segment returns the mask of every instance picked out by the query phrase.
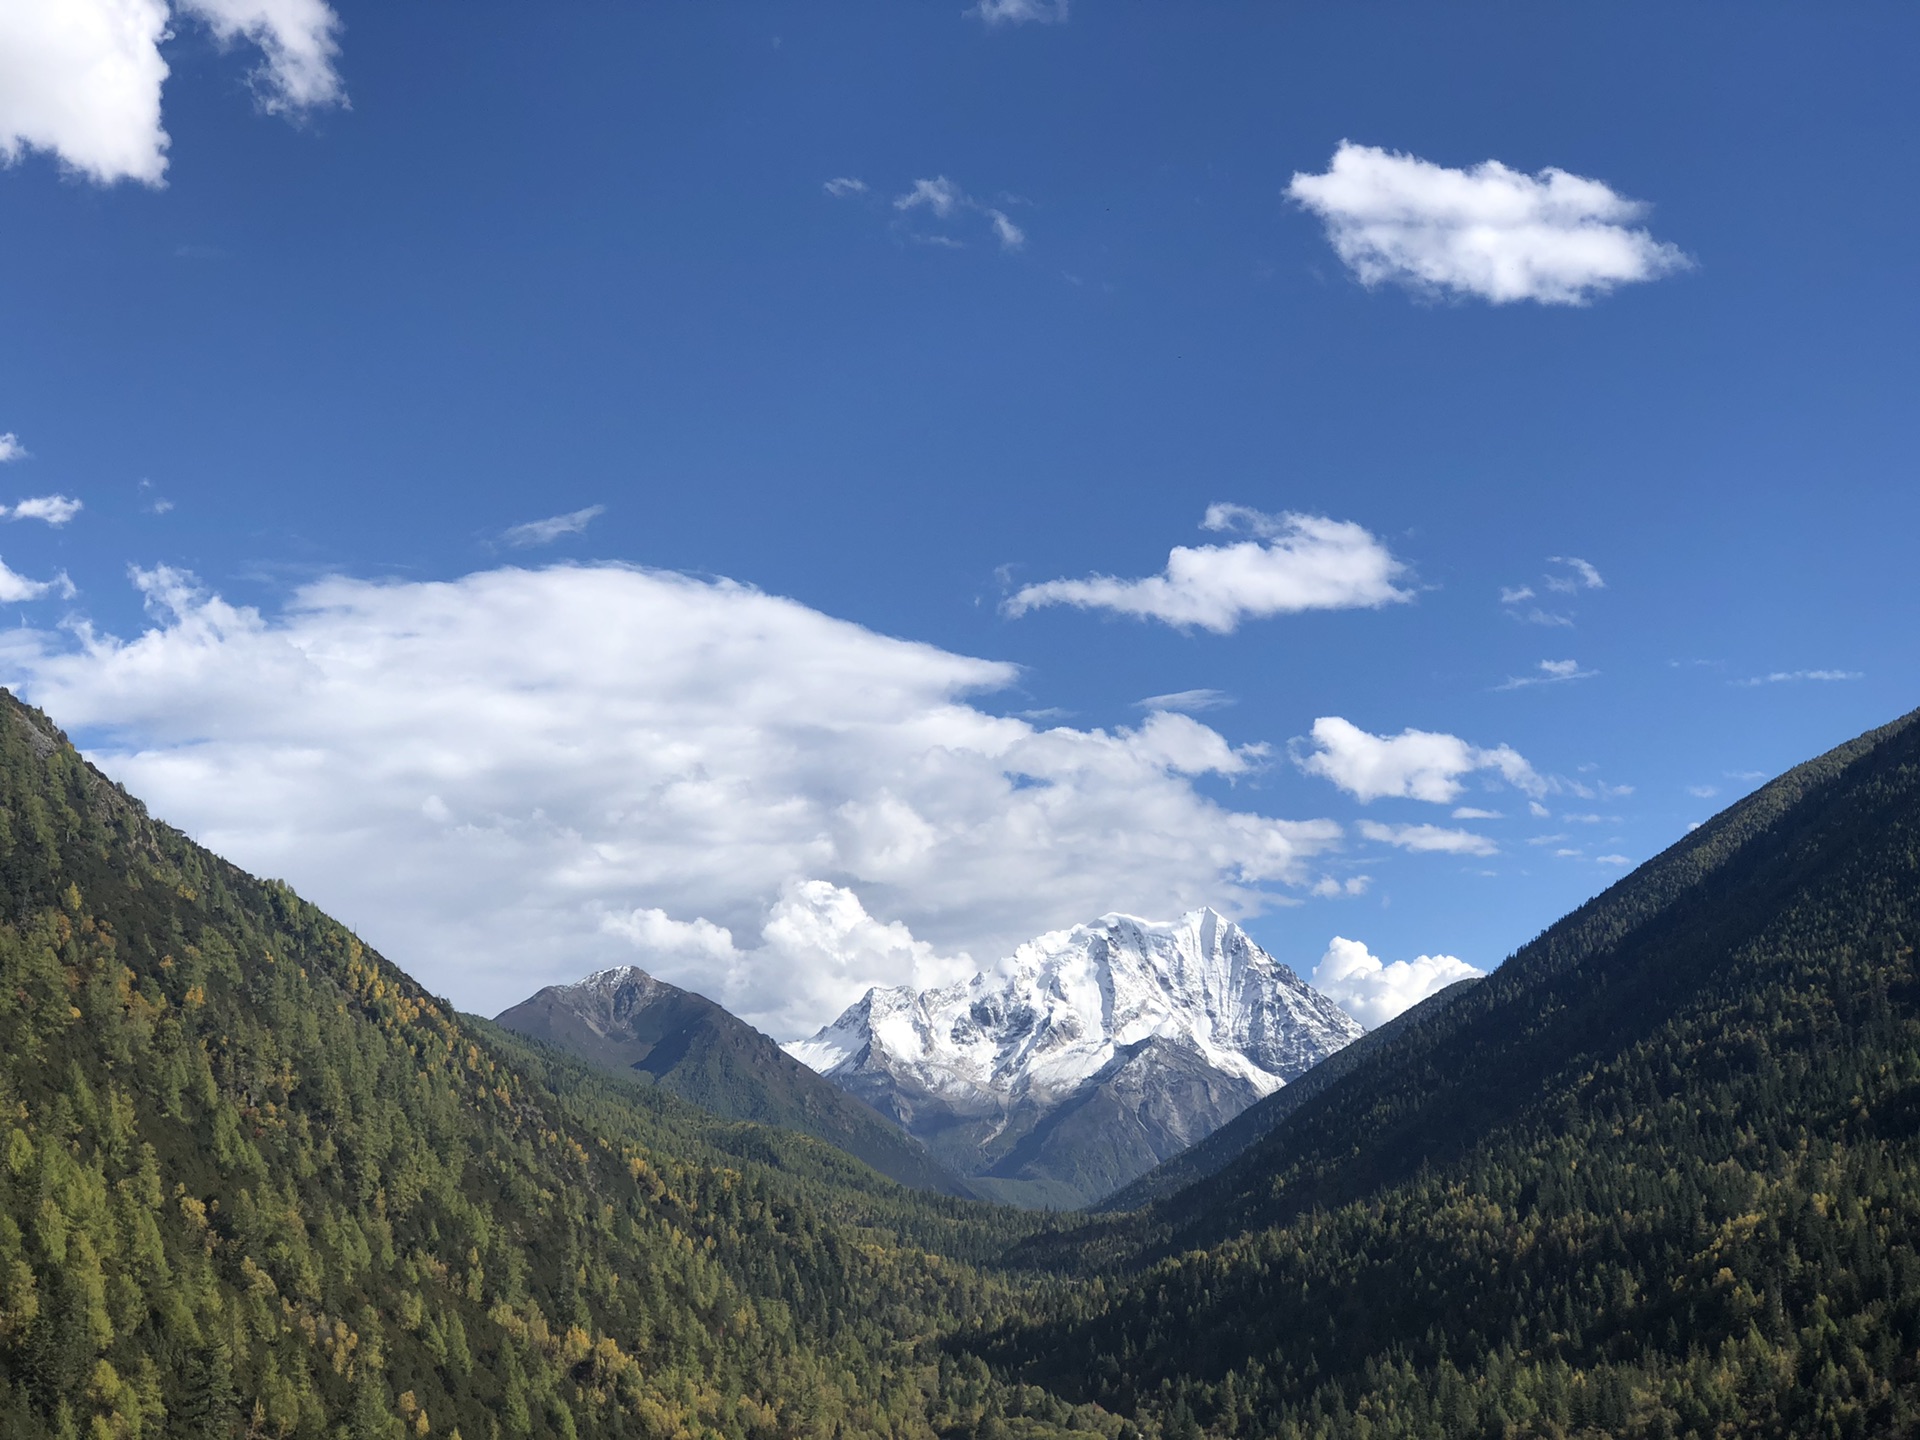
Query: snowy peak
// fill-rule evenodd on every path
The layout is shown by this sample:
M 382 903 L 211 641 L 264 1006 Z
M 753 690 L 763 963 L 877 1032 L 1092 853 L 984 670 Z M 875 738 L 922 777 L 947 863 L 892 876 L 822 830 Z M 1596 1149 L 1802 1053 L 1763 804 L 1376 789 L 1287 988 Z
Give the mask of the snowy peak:
M 1111 1101 L 1123 1074 L 1133 1116 L 1155 1115 L 1131 1149 L 1142 1155 L 1181 1148 L 1360 1035 L 1359 1025 L 1212 909 L 1199 909 L 1168 923 L 1118 913 L 1031 940 L 993 970 L 931 991 L 875 988 L 814 1037 L 788 1046 L 788 1052 L 895 1118 L 957 1163 L 979 1165 L 1002 1143 L 1014 1149 L 1041 1121 L 1102 1091 Z

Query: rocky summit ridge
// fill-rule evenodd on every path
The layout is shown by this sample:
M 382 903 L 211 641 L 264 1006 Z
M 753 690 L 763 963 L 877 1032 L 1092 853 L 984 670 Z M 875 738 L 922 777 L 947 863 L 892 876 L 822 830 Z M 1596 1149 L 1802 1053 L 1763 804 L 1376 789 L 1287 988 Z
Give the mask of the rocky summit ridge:
M 1362 1034 L 1358 1023 L 1216 912 L 1203 907 L 1167 923 L 1117 913 L 1031 940 L 993 970 L 935 989 L 873 988 L 831 1024 L 786 1051 L 900 1124 L 985 1193 L 1026 1204 L 1075 1205 L 1097 1199 L 1203 1137 Z

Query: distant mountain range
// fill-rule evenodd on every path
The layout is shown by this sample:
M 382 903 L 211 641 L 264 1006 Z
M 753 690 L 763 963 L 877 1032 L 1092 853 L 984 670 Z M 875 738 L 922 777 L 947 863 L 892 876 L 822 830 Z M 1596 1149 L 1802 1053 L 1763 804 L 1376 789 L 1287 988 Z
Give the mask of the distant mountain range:
M 906 1186 L 965 1195 L 970 1189 L 899 1127 L 784 1053 L 774 1041 L 707 998 L 663 982 L 634 966 L 605 970 L 574 984 L 551 986 L 495 1017 L 496 1025 L 564 1049 L 607 1069 L 657 1085 L 722 1117 L 771 1125 L 813 1136 L 844 1150 Z
M 1115 914 L 1023 944 L 999 969 L 938 989 L 874 988 L 816 1036 L 787 1046 L 790 1053 L 901 1125 L 983 1194 L 1014 1203 L 1074 1207 L 1106 1195 L 1191 1145 L 1360 1036 L 1359 1024 L 1217 913 L 1202 908 L 1166 924 Z

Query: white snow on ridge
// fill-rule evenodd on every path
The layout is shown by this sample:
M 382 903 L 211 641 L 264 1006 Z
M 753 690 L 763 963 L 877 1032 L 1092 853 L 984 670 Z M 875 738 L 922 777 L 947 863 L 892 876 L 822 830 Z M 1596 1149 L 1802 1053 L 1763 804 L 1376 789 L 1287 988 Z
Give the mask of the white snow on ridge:
M 1132 1046 L 1157 1038 L 1196 1050 L 1211 1069 L 1239 1078 L 1262 1096 L 1362 1033 L 1354 1020 L 1211 909 L 1200 909 L 1167 923 L 1117 913 L 1027 942 L 993 971 L 924 992 L 875 988 L 814 1037 L 787 1045 L 787 1052 L 824 1075 L 885 1074 L 965 1110 L 1002 1108 L 1008 1101 L 1029 1100 L 1044 1106 L 1063 1099 Z

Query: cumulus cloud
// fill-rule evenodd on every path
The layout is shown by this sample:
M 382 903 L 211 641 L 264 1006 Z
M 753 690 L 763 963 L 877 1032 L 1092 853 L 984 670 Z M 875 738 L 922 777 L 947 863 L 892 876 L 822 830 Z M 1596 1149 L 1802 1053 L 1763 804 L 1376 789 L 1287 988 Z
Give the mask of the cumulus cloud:
M 691 967 L 717 977 L 720 995 L 781 993 L 782 1008 L 755 1017 L 774 1029 L 804 1031 L 817 1015 L 837 1013 L 848 998 L 873 986 L 909 984 L 922 989 L 969 977 L 979 968 L 968 954 L 942 955 L 899 922 L 882 923 L 868 914 L 853 891 L 822 880 L 788 882 L 769 909 L 754 946 L 738 947 L 731 932 L 706 920 L 678 921 L 655 908 L 605 916 L 601 928 L 632 943 L 638 964 L 656 973 Z
M 256 873 L 284 876 L 442 993 L 489 1014 L 541 986 L 634 958 L 636 943 L 668 934 L 662 977 L 703 991 L 783 1037 L 816 1028 L 881 972 L 860 962 L 828 986 L 786 964 L 732 962 L 716 935 L 764 938 L 779 904 L 813 880 L 850 892 L 868 916 L 950 956 L 995 960 L 1035 934 L 1115 909 L 1169 916 L 1203 903 L 1247 915 L 1314 881 L 1310 859 L 1340 842 L 1339 825 L 1228 808 L 1205 790 L 1263 764 L 1257 747 L 1235 747 L 1192 716 L 1156 711 L 1131 729 L 1046 728 L 984 711 L 972 699 L 1014 683 L 1016 667 L 888 637 L 732 582 L 602 565 L 495 569 L 440 583 L 318 580 L 273 615 L 230 604 L 172 569 L 137 573 L 152 618 L 143 634 L 123 639 L 86 626 L 0 631 L 0 674 L 75 733 L 90 755 L 171 821 Z M 695 931 L 645 928 L 650 911 Z
M 13 432 L 0 433 L 0 464 L 27 458 L 29 453 Z
M 584 533 L 591 522 L 605 512 L 606 506 L 597 504 L 567 513 L 514 525 L 503 532 L 501 538 L 506 544 L 518 548 L 534 547 L 551 543 L 566 536 Z
M 1518 677 L 1511 676 L 1495 689 L 1505 691 L 1546 684 L 1560 683 L 1589 678 L 1599 673 L 1595 670 L 1581 668 L 1576 660 L 1541 660 L 1537 666 L 1537 673 Z
M 1494 775 L 1530 795 L 1543 795 L 1552 787 L 1518 752 L 1506 745 L 1483 749 L 1449 734 L 1408 729 L 1396 736 L 1373 735 L 1341 717 L 1320 717 L 1311 729 L 1312 749 L 1294 741 L 1293 758 L 1303 771 L 1328 779 L 1363 803 L 1387 797 L 1409 798 L 1434 803 L 1450 803 L 1463 791 L 1463 778 L 1479 771 Z
M 66 524 L 83 508 L 82 502 L 74 498 L 58 495 L 27 498 L 10 507 L 0 505 L 0 517 L 15 519 L 35 519 L 57 528 Z
M 1063 23 L 1068 19 L 1069 0 L 980 0 L 964 13 L 979 19 L 990 28 L 1009 24 L 1040 23 L 1044 24 Z
M 1162 574 L 1135 580 L 1098 575 L 1078 580 L 1061 579 L 1025 586 L 1004 602 L 1004 613 L 1016 617 L 1043 606 L 1062 604 L 1160 620 L 1180 628 L 1199 627 L 1218 633 L 1232 633 L 1242 620 L 1313 610 L 1375 608 L 1412 599 L 1412 592 L 1397 585 L 1407 569 L 1380 540 L 1358 524 L 1293 513 L 1270 515 L 1241 506 L 1213 505 L 1201 523 L 1210 531 L 1244 531 L 1251 537 L 1228 545 L 1175 546 Z
M 1381 962 L 1363 943 L 1335 935 L 1312 974 L 1312 985 L 1337 1003 L 1369 1030 L 1380 1026 L 1427 997 L 1460 980 L 1482 977 L 1486 973 L 1450 955 L 1421 955 L 1410 961 Z
M 1365 838 L 1415 852 L 1469 855 L 1488 855 L 1497 853 L 1498 847 L 1491 839 L 1471 832 L 1428 824 L 1404 824 L 1392 825 L 1362 820 L 1357 827 Z
M 1365 286 L 1394 283 L 1423 294 L 1477 297 L 1495 303 L 1584 304 L 1621 284 L 1652 280 L 1691 263 L 1679 249 L 1632 225 L 1647 209 L 1599 182 L 1552 167 L 1532 176 L 1490 159 L 1470 169 L 1449 168 L 1405 154 L 1343 141 L 1325 174 L 1295 173 L 1287 194 L 1323 221 L 1335 252 Z
M 23 3 L 0 4 L 0 162 L 15 163 L 28 150 L 47 152 L 72 172 L 104 185 L 125 179 L 156 186 L 164 181 L 169 141 L 162 122 L 162 88 L 170 72 L 160 50 L 172 20 L 166 0 L 62 0 L 58 3 Z M 338 18 L 322 0 L 181 0 L 177 14 L 204 22 L 224 45 L 244 40 L 258 47 L 264 59 L 253 80 L 262 108 L 282 114 L 345 100 L 336 68 Z

